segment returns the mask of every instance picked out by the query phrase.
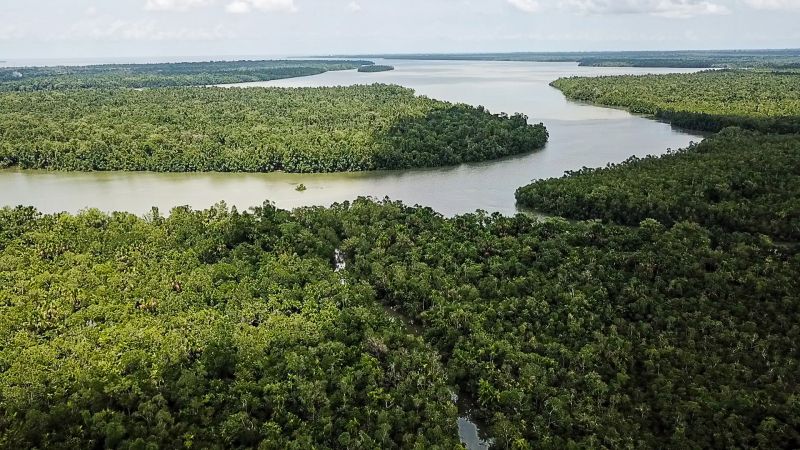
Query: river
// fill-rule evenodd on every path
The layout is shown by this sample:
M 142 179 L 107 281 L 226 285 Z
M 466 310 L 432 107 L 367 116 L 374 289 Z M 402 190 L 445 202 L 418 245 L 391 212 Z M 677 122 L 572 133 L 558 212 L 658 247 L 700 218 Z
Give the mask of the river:
M 334 174 L 139 173 L 111 172 L 86 173 L 8 170 L 0 171 L 0 205 L 32 205 L 44 212 L 77 211 L 91 206 L 105 211 L 124 210 L 142 215 L 155 205 L 165 212 L 174 206 L 183 205 L 204 208 L 222 200 L 241 209 L 260 204 L 267 198 L 283 209 L 312 205 L 327 205 L 365 195 L 381 198 L 386 196 L 413 204 L 429 206 L 447 216 L 481 210 L 511 214 L 518 212 L 514 199 L 514 190 L 534 179 L 561 176 L 564 171 L 622 161 L 632 155 L 661 154 L 669 148 L 679 148 L 703 138 L 659 122 L 632 115 L 622 110 L 599 107 L 567 101 L 559 91 L 549 86 L 550 81 L 563 76 L 580 75 L 589 76 L 652 73 L 687 72 L 693 70 L 580 67 L 573 63 L 491 62 L 376 60 L 380 64 L 394 64 L 396 71 L 378 73 L 332 72 L 310 77 L 232 85 L 227 87 L 275 86 L 288 87 L 345 85 L 371 83 L 392 83 L 414 88 L 418 94 L 449 101 L 483 105 L 495 112 L 524 112 L 532 123 L 544 122 L 550 134 L 550 141 L 543 150 L 496 161 L 432 169 Z M 470 449 L 486 449 L 491 444 L 479 434 L 479 427 L 470 419 L 469 402 L 460 401 L 458 425 L 460 439 Z M 336 250 L 337 271 L 344 268 L 344 259 Z M 418 328 L 401 317 L 411 333 L 421 333 Z M 301 192 L 295 189 L 301 182 L 307 189 Z
M 515 189 L 535 179 L 561 176 L 565 170 L 603 166 L 610 162 L 619 162 L 633 155 L 661 154 L 668 148 L 679 148 L 703 138 L 659 122 L 632 115 L 622 110 L 599 107 L 567 101 L 559 91 L 549 86 L 549 82 L 561 76 L 582 75 L 588 76 L 692 71 L 684 69 L 657 69 L 580 67 L 572 63 L 491 62 L 376 60 L 396 67 L 396 71 L 376 73 L 349 71 L 331 72 L 309 77 L 241 84 L 235 86 L 321 86 L 372 83 L 395 83 L 415 89 L 418 94 L 449 101 L 484 105 L 493 112 L 526 113 L 532 123 L 544 122 L 550 132 L 550 141 L 543 150 L 495 161 L 432 169 L 335 174 L 152 173 L 100 172 L 84 173 L 10 170 L 0 171 L 0 205 L 32 205 L 44 212 L 77 211 L 91 206 L 106 211 L 123 210 L 142 215 L 155 205 L 165 212 L 174 206 L 188 205 L 203 209 L 222 200 L 241 209 L 260 204 L 267 198 L 283 209 L 311 205 L 327 205 L 365 195 L 381 198 L 386 196 L 412 204 L 428 205 L 446 216 L 481 210 L 511 214 L 518 212 L 514 198 Z M 301 182 L 308 189 L 300 192 L 294 189 Z

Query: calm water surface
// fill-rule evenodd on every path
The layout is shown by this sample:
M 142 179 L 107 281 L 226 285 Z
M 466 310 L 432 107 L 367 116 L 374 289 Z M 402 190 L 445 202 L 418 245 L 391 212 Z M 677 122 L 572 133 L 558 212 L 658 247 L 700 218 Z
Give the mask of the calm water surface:
M 621 110 L 597 107 L 568 101 L 547 83 L 561 76 L 654 73 L 683 71 L 678 69 L 595 68 L 578 66 L 573 63 L 390 61 L 383 62 L 396 66 L 396 71 L 379 73 L 331 72 L 316 76 L 268 82 L 244 83 L 236 86 L 322 86 L 379 83 L 394 83 L 413 88 L 420 94 L 439 99 L 485 106 L 494 112 L 525 112 L 533 123 L 544 122 L 550 133 L 550 141 L 544 150 L 497 161 L 433 169 L 337 174 L 136 173 L 114 172 L 83 173 L 11 170 L 0 172 L 0 205 L 33 205 L 43 212 L 76 211 L 89 207 L 108 211 L 121 210 L 142 214 L 157 206 L 163 211 L 182 204 L 202 209 L 223 200 L 242 209 L 261 204 L 267 198 L 283 209 L 311 205 L 327 205 L 365 195 L 381 198 L 386 196 L 409 203 L 429 206 L 446 215 L 482 210 L 512 214 L 516 212 L 514 190 L 534 179 L 561 176 L 565 170 L 603 166 L 610 162 L 619 162 L 633 155 L 661 154 L 668 148 L 681 148 L 701 136 L 674 129 L 666 124 L 635 116 Z M 302 182 L 308 189 L 302 193 L 294 190 Z

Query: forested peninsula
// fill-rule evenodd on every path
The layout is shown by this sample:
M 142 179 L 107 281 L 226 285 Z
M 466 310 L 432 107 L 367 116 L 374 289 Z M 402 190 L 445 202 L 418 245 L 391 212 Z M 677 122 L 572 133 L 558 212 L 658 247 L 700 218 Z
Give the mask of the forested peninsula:
M 386 85 L 321 88 L 214 88 L 208 87 L 133 89 L 80 89 L 60 91 L 8 92 L 0 94 L 0 167 L 17 167 L 25 169 L 158 171 L 329 172 L 440 166 L 493 159 L 541 149 L 549 138 L 544 125 L 528 125 L 525 115 L 492 114 L 481 107 L 447 103 L 415 95 L 412 89 Z
M 243 60 L 238 61 L 183 62 L 175 63 L 140 64 L 115 64 L 76 66 L 20 67 L 0 68 L 0 91 L 27 91 L 93 88 L 147 88 L 177 86 L 197 86 L 217 84 L 263 81 L 320 74 L 328 71 L 357 69 L 374 63 L 364 60 L 265 60 L 257 61 Z
M 716 229 L 762 233 L 777 239 L 796 242 L 800 236 L 800 134 L 800 71 L 725 70 L 685 74 L 602 77 L 575 77 L 558 79 L 551 84 L 572 99 L 628 108 L 632 112 L 648 114 L 676 125 L 706 131 L 723 131 L 699 144 L 658 157 L 632 158 L 624 163 L 600 169 L 586 169 L 569 172 L 561 179 L 541 180 L 519 189 L 516 194 L 519 204 L 571 218 L 589 219 L 594 218 L 631 225 L 647 217 L 669 224 L 686 218 Z
M 760 233 L 782 241 L 800 242 L 800 135 L 765 134 L 733 128 L 728 128 L 698 144 L 657 157 L 632 158 L 622 163 L 599 169 L 586 168 L 568 172 L 563 178 L 538 181 L 517 191 L 517 201 L 530 208 L 574 219 L 597 219 L 634 226 L 648 217 L 667 225 L 688 219 L 715 230 Z
M 635 113 L 648 114 L 682 127 L 699 130 L 716 132 L 727 126 L 736 126 L 768 132 L 800 133 L 800 71 L 742 70 L 713 70 L 692 74 L 680 74 L 625 76 L 582 77 L 562 78 L 553 82 L 552 86 L 558 88 L 570 99 L 591 102 L 607 106 L 624 107 Z

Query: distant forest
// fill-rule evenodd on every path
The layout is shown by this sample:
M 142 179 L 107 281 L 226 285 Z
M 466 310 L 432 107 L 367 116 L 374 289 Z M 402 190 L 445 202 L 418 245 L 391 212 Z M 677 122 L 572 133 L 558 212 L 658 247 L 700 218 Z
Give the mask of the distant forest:
M 55 90 L 86 88 L 145 88 L 179 86 L 188 86 L 263 81 L 313 75 L 336 70 L 350 70 L 374 64 L 370 61 L 362 60 L 274 60 L 252 61 L 237 61 L 186 62 L 174 63 L 144 64 L 118 64 L 74 66 L 28 67 L 0 68 L 0 91 L 22 91 Z
M 518 61 L 541 62 L 577 62 L 582 66 L 637 67 L 704 68 L 731 68 L 754 67 L 787 68 L 800 68 L 800 49 L 780 50 L 720 50 L 698 51 L 626 51 L 604 52 L 528 52 L 506 53 L 482 53 L 404 54 L 380 54 L 355 56 L 361 58 L 379 58 L 409 60 L 453 60 L 476 61 Z
M 359 67 L 358 70 L 360 72 L 369 73 L 376 72 L 380 72 L 391 71 L 395 69 L 394 66 L 386 65 L 379 65 L 375 64 L 373 65 L 367 65 Z

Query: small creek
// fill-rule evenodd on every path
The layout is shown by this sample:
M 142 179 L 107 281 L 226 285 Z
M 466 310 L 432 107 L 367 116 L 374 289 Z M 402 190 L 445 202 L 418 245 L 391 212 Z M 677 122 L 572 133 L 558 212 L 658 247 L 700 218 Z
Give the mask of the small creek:
M 457 405 L 459 414 L 457 421 L 459 437 L 462 443 L 470 450 L 482 450 L 489 449 L 493 443 L 491 438 L 481 437 L 481 428 L 485 429 L 487 427 L 472 417 L 472 412 L 474 403 L 473 399 L 463 395 L 459 396 L 456 392 L 457 388 L 451 387 L 451 400 Z M 383 309 L 388 316 L 404 325 L 405 329 L 412 334 L 419 337 L 423 337 L 423 330 L 422 326 L 416 323 L 393 308 L 387 305 L 383 305 Z M 346 270 L 347 264 L 343 252 L 338 248 L 334 250 L 333 261 L 334 271 L 338 273 Z M 340 282 L 345 285 L 346 281 L 343 276 Z
M 473 417 L 472 410 L 473 411 L 474 400 L 465 395 L 460 396 L 456 393 L 457 387 L 451 386 L 451 398 L 458 408 L 459 416 L 457 420 L 459 437 L 462 443 L 470 450 L 481 450 L 490 448 L 493 439 L 481 436 L 481 429 L 486 429 L 486 426 Z M 416 323 L 391 307 L 384 305 L 383 307 L 387 315 L 403 324 L 408 331 L 416 336 L 423 337 L 423 330 L 422 326 Z
M 458 406 L 458 436 L 462 443 L 470 450 L 480 450 L 487 449 L 491 446 L 492 440 L 481 438 L 480 433 L 481 426 L 472 417 L 473 402 L 470 398 L 456 394 L 455 389 L 451 386 L 450 391 L 452 401 Z M 407 331 L 415 336 L 423 337 L 423 330 L 421 326 L 388 305 L 383 305 L 383 309 L 390 318 L 401 323 Z M 333 266 L 335 272 L 341 272 L 347 268 L 347 262 L 344 257 L 344 253 L 337 248 L 333 254 Z M 343 276 L 341 279 L 343 285 L 346 282 Z

